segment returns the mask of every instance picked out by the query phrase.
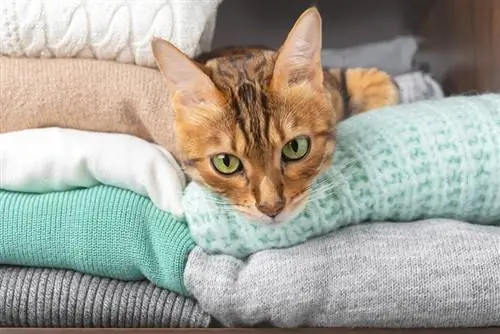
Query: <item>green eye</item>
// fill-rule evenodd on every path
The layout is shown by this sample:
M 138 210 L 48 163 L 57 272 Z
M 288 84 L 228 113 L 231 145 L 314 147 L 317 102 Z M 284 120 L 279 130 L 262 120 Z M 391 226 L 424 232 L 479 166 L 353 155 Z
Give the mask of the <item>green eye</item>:
M 301 159 L 305 157 L 309 151 L 310 143 L 310 139 L 306 136 L 299 136 L 289 141 L 283 148 L 282 151 L 282 156 L 284 161 L 296 161 Z
M 211 158 L 212 165 L 220 173 L 225 175 L 229 175 L 233 174 L 242 170 L 242 165 L 240 160 L 236 157 L 232 155 L 228 154 L 220 154 Z

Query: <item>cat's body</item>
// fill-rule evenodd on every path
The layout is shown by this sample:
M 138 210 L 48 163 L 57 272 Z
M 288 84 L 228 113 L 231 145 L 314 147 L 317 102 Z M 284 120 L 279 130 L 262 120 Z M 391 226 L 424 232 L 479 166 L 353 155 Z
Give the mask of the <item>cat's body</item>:
M 290 33 L 283 47 L 276 51 L 265 48 L 228 48 L 211 52 L 191 61 L 166 41 L 158 40 L 153 41 L 153 49 L 160 68 L 172 93 L 172 100 L 176 115 L 176 135 L 183 165 L 190 177 L 229 199 L 236 209 L 257 220 L 267 223 L 279 223 L 291 219 L 306 201 L 310 184 L 331 162 L 335 145 L 335 124 L 347 116 L 398 102 L 398 92 L 390 76 L 375 69 L 323 69 L 320 62 L 321 40 L 321 21 L 317 9 L 311 8 L 302 15 Z

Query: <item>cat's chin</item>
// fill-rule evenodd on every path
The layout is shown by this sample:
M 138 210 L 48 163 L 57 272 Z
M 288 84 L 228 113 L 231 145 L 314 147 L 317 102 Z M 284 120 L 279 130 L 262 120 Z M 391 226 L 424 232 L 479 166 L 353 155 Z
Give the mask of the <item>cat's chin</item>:
M 277 217 L 272 218 L 262 213 L 255 209 L 251 209 L 246 207 L 235 206 L 235 208 L 244 218 L 253 223 L 258 224 L 272 226 L 278 226 L 286 223 L 292 220 L 300 214 L 305 207 L 307 203 L 307 192 L 295 198 L 282 212 L 276 216 Z

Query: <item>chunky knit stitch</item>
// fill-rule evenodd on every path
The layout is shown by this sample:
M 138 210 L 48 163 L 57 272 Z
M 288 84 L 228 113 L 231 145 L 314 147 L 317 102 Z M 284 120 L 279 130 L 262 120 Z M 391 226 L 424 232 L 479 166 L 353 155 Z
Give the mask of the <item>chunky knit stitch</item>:
M 140 280 L 146 278 L 160 287 L 182 294 L 187 294 L 183 282 L 183 274 L 187 256 L 194 245 L 186 225 L 158 208 L 147 198 L 127 190 L 106 186 L 97 186 L 90 188 L 41 194 L 19 193 L 0 190 L 0 263 L 4 264 L 71 269 L 84 273 L 126 280 Z
M 209 253 L 224 253 L 241 257 L 263 249 L 287 247 L 351 224 L 372 221 L 411 221 L 427 218 L 449 218 L 484 224 L 497 224 L 500 220 L 500 177 L 500 95 L 489 94 L 475 97 L 454 97 L 436 101 L 427 101 L 385 108 L 354 117 L 338 125 L 337 149 L 332 167 L 315 181 L 310 199 L 304 211 L 291 221 L 278 226 L 269 226 L 248 221 L 223 205 L 215 205 L 213 200 L 214 194 L 193 183 L 187 188 L 184 200 L 189 227 L 196 242 Z
M 191 57 L 202 51 L 210 50 L 218 7 L 222 0 L 185 1 L 163 0 L 125 0 L 113 1 L 91 0 L 58 1 L 50 0 L 5 0 L 0 3 L 0 54 L 9 56 L 39 58 L 91 58 L 116 61 L 151 67 L 156 66 L 150 46 L 151 39 L 156 36 L 167 39 Z

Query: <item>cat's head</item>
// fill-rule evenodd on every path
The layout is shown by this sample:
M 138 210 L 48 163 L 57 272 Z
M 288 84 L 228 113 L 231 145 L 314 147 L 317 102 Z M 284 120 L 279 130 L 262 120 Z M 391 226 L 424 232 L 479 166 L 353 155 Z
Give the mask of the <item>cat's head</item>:
M 251 49 L 239 54 L 235 54 L 211 60 L 202 65 L 191 60 L 169 43 L 160 39 L 153 40 L 153 51 L 172 97 L 172 102 L 176 115 L 176 136 L 181 154 L 180 159 L 191 178 L 225 197 L 233 204 L 233 208 L 262 223 L 279 223 L 288 220 L 299 211 L 306 200 L 311 183 L 331 162 L 334 149 L 335 108 L 332 104 L 331 93 L 323 87 L 323 72 L 320 59 L 321 45 L 321 19 L 316 7 L 304 12 L 299 18 L 282 46 L 277 52 Z

